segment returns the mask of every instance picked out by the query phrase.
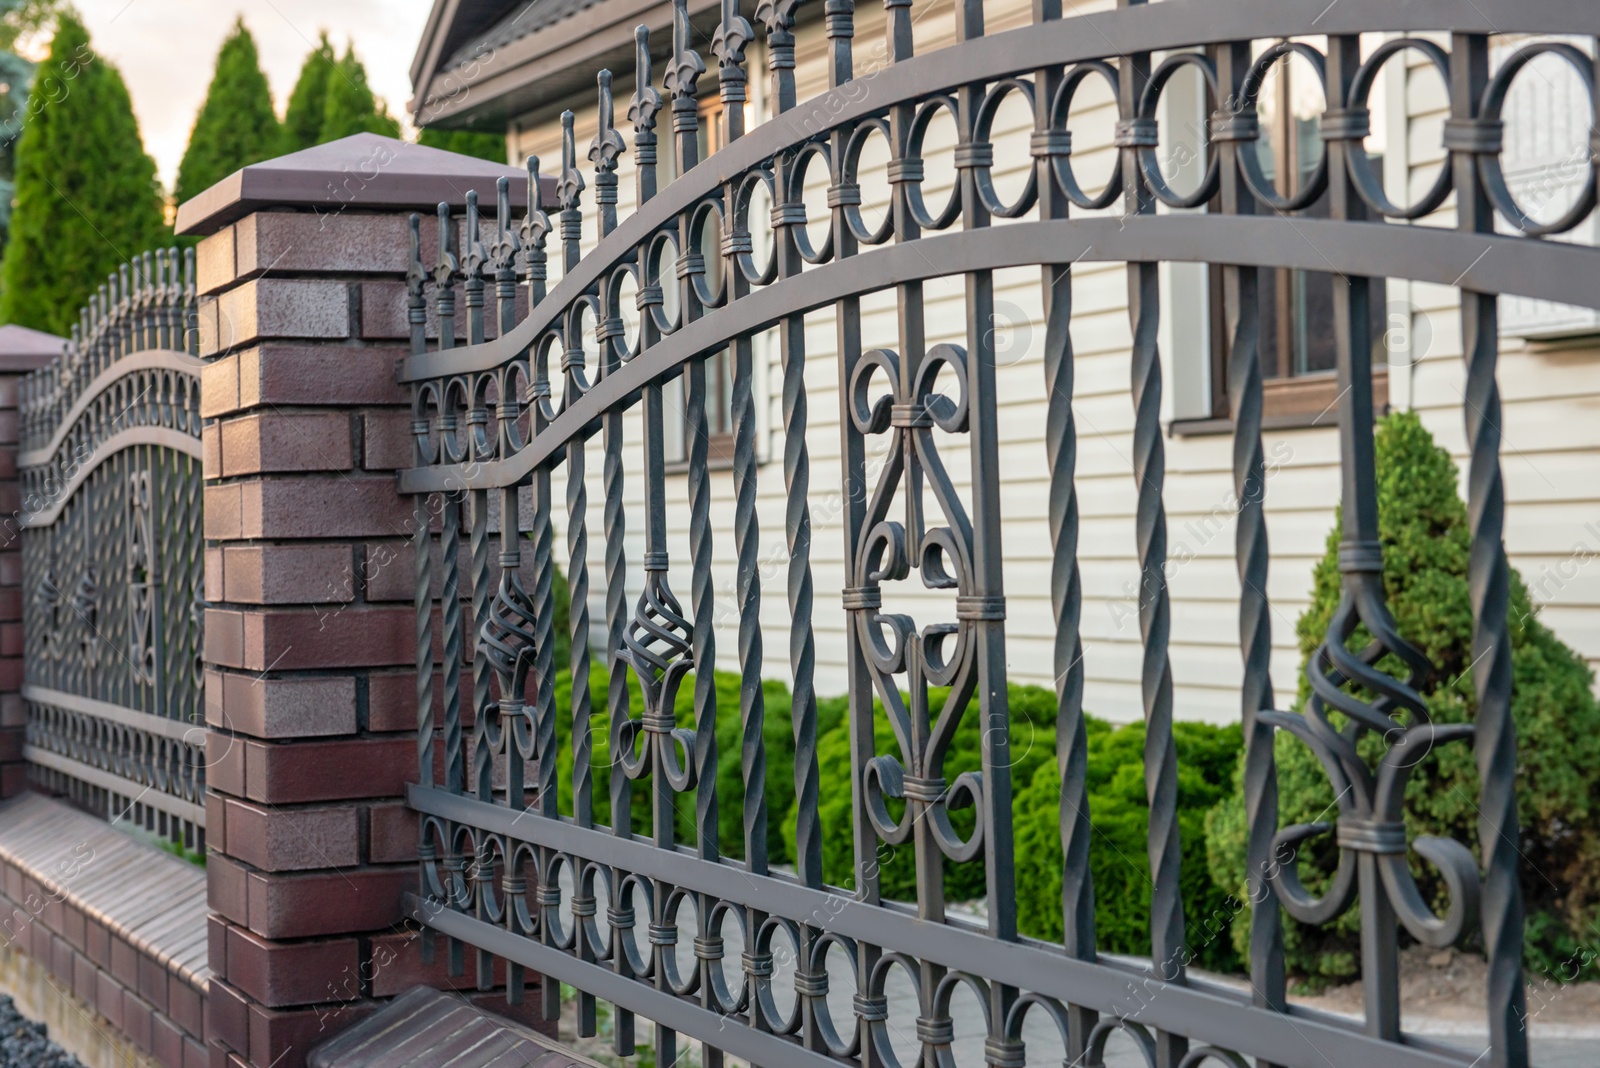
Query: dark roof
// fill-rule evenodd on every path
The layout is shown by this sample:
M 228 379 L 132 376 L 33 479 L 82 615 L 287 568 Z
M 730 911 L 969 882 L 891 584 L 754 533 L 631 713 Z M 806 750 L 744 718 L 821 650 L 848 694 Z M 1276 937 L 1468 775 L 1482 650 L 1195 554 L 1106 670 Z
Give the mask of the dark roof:
M 362 133 L 246 167 L 178 207 L 176 231 L 180 234 L 208 234 L 265 207 L 300 207 L 335 213 L 350 204 L 361 208 L 430 211 L 442 201 L 461 208 L 469 190 L 476 190 L 482 203 L 495 204 L 498 178 L 509 177 L 513 206 L 522 207 L 526 201 L 526 173 L 523 169 L 369 133 Z M 543 204 L 554 206 L 556 179 L 543 176 L 541 190 Z
M 634 70 L 634 29 L 641 24 L 650 28 L 652 55 L 663 59 L 671 49 L 672 0 L 498 0 L 436 0 L 412 65 L 413 98 L 408 107 L 418 125 L 454 129 L 504 130 L 511 121 L 552 106 L 577 93 L 594 91 L 597 71 L 605 67 L 623 78 Z M 705 52 L 720 16 L 720 0 L 688 0 L 689 15 Z M 489 7 L 498 7 L 495 19 L 483 21 Z
M 474 58 L 483 56 L 565 19 L 605 0 L 528 0 L 485 33 L 462 44 L 441 66 L 441 70 L 458 68 Z

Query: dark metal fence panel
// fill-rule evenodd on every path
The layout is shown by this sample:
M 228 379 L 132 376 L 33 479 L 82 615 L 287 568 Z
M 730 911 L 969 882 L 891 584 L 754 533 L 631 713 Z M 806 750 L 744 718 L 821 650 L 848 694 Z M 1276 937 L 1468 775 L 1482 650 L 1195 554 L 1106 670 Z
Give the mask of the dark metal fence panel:
M 512 219 L 504 194 L 487 248 L 473 201 L 462 230 L 441 206 L 438 252 L 417 249 L 410 276 L 415 465 L 399 482 L 416 503 L 421 883 L 413 914 L 487 985 L 499 956 L 519 997 L 525 968 L 544 974 L 544 1010 L 559 1010 L 557 980 L 577 988 L 579 1033 L 594 1034 L 597 999 L 613 1003 L 617 1052 L 634 1051 L 634 1013 L 654 1021 L 656 1057 L 672 1060 L 680 1035 L 759 1065 L 898 1064 L 890 1032 L 914 1033 L 926 1064 L 949 1065 L 959 992 L 977 1004 L 988 1064 L 1096 1063 L 1117 1033 L 1150 1065 L 1468 1065 L 1474 1057 L 1402 1033 L 1396 949 L 1402 928 L 1422 944 L 1450 946 L 1480 928 L 1489 954 L 1490 1064 L 1525 1066 L 1518 869 L 1495 323 L 1499 293 L 1598 307 L 1595 249 L 1534 239 L 1572 229 L 1595 209 L 1593 162 L 1573 210 L 1545 225 L 1519 209 L 1500 174 L 1501 110 L 1510 81 L 1534 55 L 1560 55 L 1593 91 L 1593 60 L 1571 46 L 1535 42 L 1489 69 L 1491 33 L 1600 34 L 1600 9 L 1559 0 L 1178 1 L 1063 19 L 1060 0 L 1035 0 L 1033 26 L 986 36 L 982 0 L 959 0 L 955 46 L 915 56 L 909 3 L 890 0 L 885 64 L 858 80 L 850 0 L 826 0 L 829 90 L 797 107 L 794 76 L 796 0 L 763 0 L 752 15 L 766 38 L 775 119 L 744 129 L 745 51 L 757 30 L 728 0 L 714 39 L 724 147 L 698 160 L 700 58 L 678 0 L 672 53 L 658 90 L 641 28 L 630 141 L 615 130 L 609 72 L 599 72 L 599 132 L 589 149 L 600 242 L 580 257 L 582 178 L 570 114 L 559 169 L 559 214 Z M 1251 898 L 1248 995 L 1190 977 L 1179 868 L 1205 861 L 1178 833 L 1166 565 L 1159 263 L 1208 262 L 1221 266 L 1235 490 Z M 1151 879 L 1151 961 L 1099 956 L 1095 945 L 1086 780 L 1070 278 L 1080 260 L 1127 263 Z M 1431 665 L 1399 636 L 1386 605 L 1377 528 L 1370 329 L 1374 281 L 1393 276 L 1459 289 L 1466 350 L 1476 723 L 1433 725 L 1418 691 Z M 1063 942 L 1045 945 L 1016 932 L 994 341 L 994 271 L 1038 267 L 1043 301 L 1049 504 L 1062 807 Z M 1313 696 L 1303 713 L 1279 710 L 1271 677 L 1257 267 L 1333 272 L 1343 496 L 1342 601 L 1308 675 Z M 855 890 L 824 886 L 820 850 L 805 314 L 834 311 L 843 509 Z M 1436 64 L 1450 89 L 1449 166 L 1417 204 L 1391 204 L 1367 154 L 1368 98 L 1381 65 L 1409 50 Z M 781 350 L 788 633 L 762 629 L 750 338 L 775 327 Z M 1293 51 L 1325 76 L 1324 164 L 1300 192 L 1281 191 L 1259 165 L 1257 99 L 1267 68 Z M 1288 1006 L 1281 913 L 1323 925 L 1359 907 L 1366 1014 L 1357 1024 Z M 1474 745 L 1483 781 L 1478 857 L 1464 843 L 1407 836 L 1402 787 L 1419 754 L 1442 744 Z M 706 360 L 725 351 L 731 368 L 736 650 L 714 648 Z M 1185 66 L 1199 70 L 1212 100 L 1205 179 L 1189 194 L 1166 184 L 1156 114 L 1166 85 Z M 1340 800 L 1335 821 L 1280 829 L 1272 742 L 1281 731 L 1314 750 Z M 688 430 L 688 596 L 670 586 L 662 390 L 681 376 Z M 1115 89 L 1117 166 L 1105 190 L 1086 194 L 1072 168 L 1073 99 L 1092 78 Z M 760 678 L 772 639 L 789 645 L 794 768 L 767 766 Z M 648 810 L 648 830 L 595 824 L 589 663 L 607 666 L 611 813 Z M 992 124 L 1008 94 L 1032 107 L 1031 168 L 1016 201 L 997 194 Z M 717 796 L 714 666 L 740 670 L 740 796 Z M 922 197 L 922 142 L 937 111 L 955 119 L 957 190 L 937 213 Z M 605 620 L 589 619 L 587 448 L 603 440 Z M 798 802 L 795 872 L 771 871 L 765 852 L 769 774 L 793 775 Z M 965 343 L 928 345 L 922 285 L 945 276 L 964 285 Z M 874 132 L 891 146 L 889 212 L 873 226 L 862 215 L 861 148 Z M 981 857 L 987 879 L 981 924 L 946 910 L 943 869 Z M 881 900 L 876 857 L 885 843 L 915 855 L 916 905 Z M 915 620 L 884 605 L 911 577 L 953 596 L 953 619 Z M 897 347 L 863 350 L 861 297 L 895 294 Z M 1338 873 L 1319 897 L 1301 885 L 1292 850 L 1309 841 L 1338 850 Z M 555 664 L 555 530 L 565 527 L 571 658 Z M 981 769 L 946 777 L 945 760 L 957 725 L 985 724 Z M 1408 865 L 1415 856 L 1441 873 L 1451 897 L 1441 915 L 1422 902 Z M 637 162 L 638 210 L 618 219 L 616 161 L 631 149 Z M 717 814 L 730 805 L 741 814 L 744 858 L 719 857 Z M 915 1019 L 890 1018 L 889 975 L 901 972 L 916 991 Z M 623 450 L 640 450 L 643 508 L 630 514 L 623 484 Z M 792 944 L 793 1011 L 777 1004 L 774 955 Z M 828 218 L 807 221 L 806 173 L 828 174 Z M 657 189 L 658 121 L 668 118 L 677 178 Z M 1457 229 L 1406 226 L 1455 193 Z M 841 961 L 856 991 L 847 1012 L 827 996 Z M 494 514 L 530 517 L 525 534 L 502 522 L 497 562 L 488 553 Z M 1049 1050 L 1024 1047 L 1023 1022 L 1055 1024 Z M 428 551 L 436 530 L 446 562 L 442 593 L 436 602 Z M 442 628 L 442 723 L 435 720 L 434 628 Z M 623 593 L 629 565 L 643 568 L 642 593 L 630 611 Z M 759 263 L 751 233 L 770 224 L 774 255 Z M 502 336 L 483 341 L 489 281 Z M 467 346 L 455 346 L 456 295 L 465 294 Z M 522 551 L 535 553 L 533 590 L 517 577 Z M 559 716 L 570 739 L 571 772 L 560 772 Z M 643 554 L 628 560 L 628 525 L 643 530 Z M 1362 33 L 1397 35 L 1362 58 Z M 865 453 L 881 439 L 887 462 L 869 472 Z M 627 287 L 636 288 L 637 329 L 625 325 Z M 565 269 L 547 285 L 551 236 Z M 1386 755 L 1364 760 L 1356 744 L 1375 737 Z M 528 315 L 515 322 L 516 285 L 527 287 Z M 430 301 L 442 341 L 427 347 Z M 971 463 L 962 479 L 939 447 Z M 558 708 L 556 670 L 573 679 Z M 585 322 L 600 356 L 586 362 Z
M 25 682 L 22 693 L 29 710 L 25 753 L 35 784 L 68 797 L 105 816 L 138 825 L 198 850 L 204 847 L 204 739 L 202 685 L 203 555 L 199 380 L 192 253 L 173 249 L 147 253 L 115 274 L 92 296 L 61 358 L 23 379 L 20 410 Z

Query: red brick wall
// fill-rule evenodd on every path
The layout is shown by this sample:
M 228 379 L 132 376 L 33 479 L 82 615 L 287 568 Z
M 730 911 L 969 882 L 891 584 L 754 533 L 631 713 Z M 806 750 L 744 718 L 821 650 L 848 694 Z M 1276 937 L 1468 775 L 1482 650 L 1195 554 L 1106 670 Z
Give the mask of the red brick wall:
M 409 504 L 397 494 L 394 472 L 410 459 L 408 394 L 393 379 L 407 336 L 404 277 L 410 237 L 406 215 L 259 213 L 234 224 L 200 245 L 202 392 L 205 491 L 209 890 L 211 903 L 209 1031 L 214 1065 L 298 1068 L 311 1048 L 374 1006 L 416 984 L 466 985 L 419 960 L 420 943 L 401 916 L 401 893 L 416 888 L 416 824 L 401 798 L 415 771 L 414 663 Z
M 19 692 L 23 674 L 22 645 L 22 578 L 20 524 L 20 494 L 17 476 L 18 438 L 17 398 L 20 374 L 0 373 L 0 800 L 15 795 L 25 788 L 27 776 L 22 754 L 27 714 Z

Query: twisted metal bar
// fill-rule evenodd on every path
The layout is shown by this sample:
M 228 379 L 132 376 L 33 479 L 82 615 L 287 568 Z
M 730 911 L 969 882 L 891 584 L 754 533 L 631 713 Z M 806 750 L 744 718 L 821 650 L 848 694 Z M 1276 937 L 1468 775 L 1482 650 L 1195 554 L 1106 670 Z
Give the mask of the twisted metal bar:
M 1237 501 L 1236 556 L 1240 587 L 1239 626 L 1243 671 L 1240 699 L 1245 752 L 1243 779 L 1247 830 L 1246 892 L 1251 905 L 1248 962 L 1256 1003 L 1282 1012 L 1287 1005 L 1282 916 L 1268 876 L 1273 864 L 1272 842 L 1278 828 L 1278 793 L 1274 756 L 1274 730 L 1258 716 L 1276 703 L 1270 675 L 1271 619 L 1267 588 L 1269 553 L 1264 504 L 1266 470 L 1261 438 L 1263 395 L 1260 349 L 1259 272 L 1253 267 L 1226 266 L 1223 275 L 1226 328 L 1229 339 L 1227 391 L 1234 428 L 1233 445 L 1234 492 Z M 1255 200 L 1245 188 L 1239 155 L 1256 150 L 1254 145 L 1227 139 L 1218 146 L 1222 210 L 1236 214 L 1255 214 Z M 1253 59 L 1249 43 L 1235 43 L 1218 51 L 1218 80 L 1236 110 L 1241 106 Z M 1219 111 L 1213 131 L 1234 115 Z
M 1519 876 L 1521 863 L 1516 796 L 1517 744 L 1510 706 L 1513 682 L 1512 648 L 1507 628 L 1510 577 L 1504 545 L 1505 490 L 1500 462 L 1502 408 L 1497 382 L 1499 342 L 1497 297 L 1463 289 L 1461 311 L 1466 370 L 1464 417 L 1470 454 L 1467 480 L 1470 539 L 1468 578 L 1473 614 L 1471 675 L 1477 699 L 1474 744 L 1480 780 L 1479 845 L 1484 870 L 1480 922 L 1489 965 L 1487 994 L 1490 1038 L 1489 1064 L 1496 1068 L 1524 1068 L 1529 1062 L 1524 983 L 1522 973 L 1524 915 Z M 1453 120 L 1474 120 L 1488 77 L 1488 39 L 1479 33 L 1453 36 L 1451 78 Z M 1497 224 L 1475 153 L 1457 151 L 1453 153 L 1459 229 L 1492 234 Z
M 1172 676 L 1168 651 L 1170 639 L 1170 602 L 1166 582 L 1167 536 L 1164 500 L 1165 463 L 1161 414 L 1162 373 L 1158 341 L 1159 309 L 1159 264 L 1143 261 L 1128 264 L 1129 316 L 1133 334 L 1131 370 L 1134 405 L 1133 472 L 1137 488 L 1136 537 L 1140 568 L 1139 618 L 1142 642 L 1141 687 L 1146 725 L 1144 760 L 1149 812 L 1149 857 L 1152 883 L 1150 920 L 1152 955 L 1159 981 L 1184 983 L 1186 959 L 1180 873 L 1182 858 L 1177 808 L 1177 758 L 1173 732 Z M 1155 202 L 1138 162 L 1139 136 L 1127 118 L 1137 114 L 1149 76 L 1150 54 L 1141 51 L 1121 57 L 1118 70 L 1123 119 L 1115 141 L 1120 150 L 1125 216 L 1154 214 Z M 1183 1037 L 1164 1032 L 1156 1036 L 1158 1068 L 1176 1068 L 1188 1045 Z M 1118 0 L 1118 8 L 1138 7 L 1145 0 Z
M 1056 733 L 1060 794 L 1060 837 L 1062 853 L 1063 949 L 1071 956 L 1088 961 L 1096 958 L 1093 881 L 1089 855 L 1092 833 L 1089 810 L 1086 724 L 1083 706 L 1084 669 L 1081 630 L 1082 589 L 1078 555 L 1079 512 L 1076 489 L 1077 434 L 1073 410 L 1074 366 L 1071 332 L 1072 288 L 1071 268 L 1047 266 L 1040 272 L 1045 332 L 1043 359 L 1046 394 L 1046 459 L 1050 477 L 1048 517 L 1052 548 L 1051 599 L 1055 622 L 1053 665 L 1057 695 Z M 1053 103 L 1064 78 L 1059 68 L 1046 68 L 1036 74 L 1034 143 L 1041 219 L 1067 218 L 1070 206 L 1052 173 L 1053 163 L 1048 139 Z M 1093 1011 L 1070 1007 L 1065 1047 L 1067 1059 L 1082 1058 L 1097 1020 Z M 1061 18 L 1061 0 L 1034 0 L 1034 22 L 1052 21 Z
M 571 744 L 574 759 L 572 777 L 574 816 L 584 827 L 592 824 L 592 742 L 590 722 L 592 714 L 589 637 L 590 633 L 587 514 L 587 480 L 585 476 L 585 450 L 583 442 L 575 442 L 568 451 L 566 500 L 568 513 L 567 540 L 569 555 L 568 583 L 569 595 L 571 716 Z

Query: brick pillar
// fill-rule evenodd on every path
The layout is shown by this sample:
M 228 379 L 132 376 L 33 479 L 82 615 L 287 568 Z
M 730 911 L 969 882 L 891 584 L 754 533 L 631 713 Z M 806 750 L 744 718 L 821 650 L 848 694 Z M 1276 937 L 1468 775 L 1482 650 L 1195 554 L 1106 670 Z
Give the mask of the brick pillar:
M 410 211 L 446 199 L 459 204 L 470 187 L 493 206 L 495 179 L 518 171 L 366 134 L 247 169 L 179 210 L 179 232 L 207 234 L 198 252 L 204 431 L 209 889 L 211 908 L 208 1032 L 214 1065 L 298 1068 L 309 1050 L 381 1002 L 421 982 L 445 986 L 444 958 L 424 969 L 418 940 L 402 921 L 401 894 L 416 887 L 416 823 L 401 799 L 416 767 L 410 531 L 411 505 L 397 494 L 394 472 L 411 462 L 409 394 L 394 382 L 408 336 L 405 288 Z
M 28 774 L 22 757 L 27 713 L 20 694 L 23 677 L 21 526 L 22 509 L 17 475 L 19 446 L 18 395 L 20 377 L 60 356 L 65 341 L 61 337 L 14 325 L 0 327 L 0 800 L 15 795 L 25 788 Z

